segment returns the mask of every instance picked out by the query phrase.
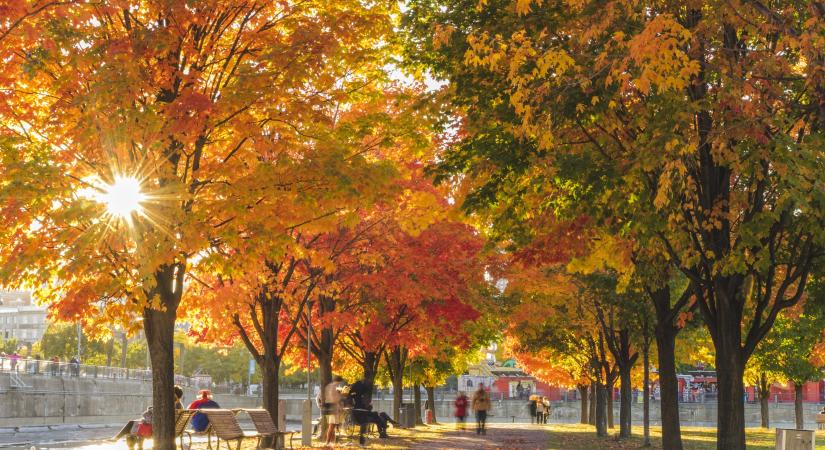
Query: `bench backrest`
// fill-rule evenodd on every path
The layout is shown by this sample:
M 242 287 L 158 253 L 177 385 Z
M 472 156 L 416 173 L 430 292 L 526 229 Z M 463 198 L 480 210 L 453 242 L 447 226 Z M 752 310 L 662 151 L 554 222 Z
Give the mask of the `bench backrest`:
M 219 439 L 230 440 L 242 438 L 244 434 L 234 414 L 231 410 L 223 409 L 201 409 L 197 412 L 207 415 L 212 430 Z
M 245 409 L 252 421 L 258 433 L 270 435 L 279 432 L 269 413 L 264 409 Z
M 177 437 L 183 434 L 187 427 L 191 418 L 195 414 L 195 410 L 176 410 L 175 432 L 175 436 Z

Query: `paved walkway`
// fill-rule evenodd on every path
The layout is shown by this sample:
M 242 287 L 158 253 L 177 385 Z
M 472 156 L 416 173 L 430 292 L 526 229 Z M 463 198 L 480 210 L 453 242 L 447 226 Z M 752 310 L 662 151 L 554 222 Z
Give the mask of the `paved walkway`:
M 469 449 L 478 450 L 484 449 L 517 450 L 533 450 L 537 449 L 546 450 L 549 444 L 549 435 L 547 430 L 535 425 L 515 423 L 498 423 L 488 424 L 487 435 L 476 435 L 472 422 L 468 424 L 468 431 L 451 431 L 432 438 L 426 437 L 416 437 L 412 439 L 392 439 L 381 443 L 390 446 L 400 448 L 422 450 L 429 449 L 450 450 L 454 449 L 461 450 Z

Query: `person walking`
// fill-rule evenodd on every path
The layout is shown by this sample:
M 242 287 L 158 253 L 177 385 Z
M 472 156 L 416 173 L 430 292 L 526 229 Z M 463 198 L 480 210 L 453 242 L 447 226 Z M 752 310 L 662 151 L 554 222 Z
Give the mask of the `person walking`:
M 544 420 L 545 407 L 541 397 L 537 397 L 536 402 L 536 422 L 537 424 L 541 424 L 545 423 Z
M 547 424 L 551 413 L 550 400 L 546 397 L 542 397 L 542 402 L 544 407 L 544 411 L 543 424 Z
M 457 396 L 454 403 L 455 408 L 456 426 L 457 429 L 462 431 L 466 430 L 466 422 L 467 410 L 469 401 L 467 397 L 462 390 L 460 391 Z
M 332 382 L 326 385 L 324 389 L 324 396 L 323 413 L 327 422 L 327 427 L 325 441 L 325 445 L 334 445 L 336 438 L 336 428 L 340 421 L 341 411 L 340 403 L 342 398 L 340 389 L 343 385 L 343 379 L 339 376 L 335 376 Z
M 531 420 L 531 424 L 534 423 L 538 423 L 537 416 L 537 399 L 534 397 L 530 397 L 528 403 L 528 410 Z
M 10 355 L 9 357 L 11 369 L 11 371 L 17 372 L 17 365 L 18 361 L 20 358 L 19 354 L 16 351 Z
M 487 413 L 491 406 L 490 396 L 484 388 L 483 383 L 479 383 L 478 389 L 474 393 L 472 401 L 472 407 L 476 417 L 476 433 L 482 435 L 486 435 L 486 425 Z

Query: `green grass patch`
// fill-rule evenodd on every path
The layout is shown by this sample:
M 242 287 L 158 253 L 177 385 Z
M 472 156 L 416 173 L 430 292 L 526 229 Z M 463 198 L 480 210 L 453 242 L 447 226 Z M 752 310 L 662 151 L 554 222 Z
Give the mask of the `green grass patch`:
M 551 450 L 584 450 L 607 449 L 621 450 L 638 449 L 642 444 L 642 426 L 633 426 L 633 436 L 629 439 L 618 440 L 614 435 L 618 435 L 618 428 L 610 429 L 611 437 L 603 438 L 596 437 L 593 426 L 574 424 L 550 424 L 548 428 Z M 682 427 L 682 438 L 685 450 L 716 450 L 716 432 L 715 428 L 689 427 Z M 775 446 L 775 429 L 766 430 L 759 428 L 746 430 L 747 445 L 749 450 L 773 450 Z M 654 449 L 661 449 L 661 429 L 657 427 L 651 427 L 651 442 Z M 816 448 L 825 450 L 825 433 L 821 432 L 817 435 Z

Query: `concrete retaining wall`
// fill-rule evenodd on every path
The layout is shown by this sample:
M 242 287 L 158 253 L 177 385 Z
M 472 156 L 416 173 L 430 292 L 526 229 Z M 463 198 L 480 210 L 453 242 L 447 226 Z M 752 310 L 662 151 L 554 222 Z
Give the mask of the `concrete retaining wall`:
M 121 423 L 138 415 L 151 403 L 151 384 L 142 381 L 80 378 L 64 378 L 34 375 L 21 375 L 21 379 L 28 385 L 24 388 L 13 388 L 8 374 L 0 374 L 0 428 L 35 426 L 55 426 L 63 424 L 84 424 Z M 716 403 L 699 404 L 680 404 L 680 416 L 685 425 L 714 426 L 716 422 Z M 490 415 L 493 421 L 530 421 L 525 401 L 494 401 Z M 579 418 L 579 402 L 557 402 L 553 405 L 552 420 L 556 422 L 577 422 Z M 254 397 L 215 394 L 215 399 L 222 407 L 231 408 L 257 407 L 261 405 L 260 398 Z M 793 403 L 770 404 L 771 424 L 784 426 L 794 421 Z M 285 398 L 287 420 L 300 420 L 304 398 Z M 436 401 L 436 416 L 441 421 L 452 421 L 452 399 Z M 745 413 L 748 426 L 760 426 L 759 404 L 746 404 Z M 375 399 L 374 406 L 376 410 L 390 412 L 392 408 L 391 398 Z M 821 407 L 815 404 L 804 404 L 806 421 L 813 426 L 813 416 Z M 651 404 L 651 422 L 658 425 L 660 418 L 659 404 L 655 402 Z M 633 423 L 642 423 L 642 404 L 633 404 Z M 185 389 L 185 403 L 191 402 L 196 397 L 196 389 Z M 615 405 L 615 417 L 618 422 L 618 401 Z M 313 418 L 319 414 L 313 404 Z
M 47 425 L 117 423 L 135 418 L 151 404 L 151 384 L 133 380 L 91 379 L 85 378 L 67 378 L 33 375 L 19 376 L 28 386 L 23 388 L 13 388 L 9 374 L 1 374 L 0 379 L 0 427 L 43 426 Z M 260 403 L 258 398 L 230 395 L 215 395 L 215 400 L 226 408 L 256 407 Z M 195 398 L 197 391 L 193 389 L 185 389 L 184 401 L 189 402 Z

